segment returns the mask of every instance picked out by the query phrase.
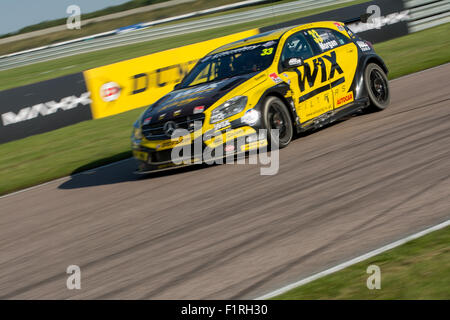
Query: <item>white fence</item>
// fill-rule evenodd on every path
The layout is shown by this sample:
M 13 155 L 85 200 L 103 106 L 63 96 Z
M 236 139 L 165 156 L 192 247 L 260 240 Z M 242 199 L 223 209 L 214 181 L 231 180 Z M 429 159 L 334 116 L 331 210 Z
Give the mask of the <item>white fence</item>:
M 434 0 L 405 0 L 405 6 L 409 11 L 409 21 L 408 23 L 410 32 L 416 32 L 442 24 L 450 22 L 450 0 L 442 0 L 438 1 Z

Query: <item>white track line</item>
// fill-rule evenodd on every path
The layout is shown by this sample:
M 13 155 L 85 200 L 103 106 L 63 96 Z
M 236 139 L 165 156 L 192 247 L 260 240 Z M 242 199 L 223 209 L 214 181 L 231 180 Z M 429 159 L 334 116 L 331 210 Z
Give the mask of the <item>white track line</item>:
M 341 270 L 347 267 L 365 260 L 384 252 L 399 246 L 405 243 L 423 236 L 434 231 L 444 228 L 450 225 L 450 219 L 439 224 L 412 235 L 406 237 L 394 242 L 360 256 L 318 273 L 303 279 L 266 294 L 255 299 L 256 300 L 263 300 L 272 298 L 281 294 L 285 293 L 290 290 L 301 286 L 323 277 Z
M 49 184 L 61 180 L 66 179 L 70 176 L 64 176 L 66 177 L 63 177 L 40 184 L 10 193 L 0 196 L 0 199 L 18 194 L 27 191 L 35 189 Z M 441 65 L 422 70 L 414 73 L 408 74 L 392 80 L 390 80 L 390 82 L 394 82 L 401 79 L 411 76 L 429 71 L 438 68 L 448 65 L 450 63 L 446 63 Z M 76 174 L 71 176 L 76 176 L 80 174 L 83 174 L 89 171 L 101 169 L 110 166 L 120 163 L 127 160 L 131 159 L 132 157 L 125 159 L 119 161 L 104 165 L 100 167 L 90 169 Z

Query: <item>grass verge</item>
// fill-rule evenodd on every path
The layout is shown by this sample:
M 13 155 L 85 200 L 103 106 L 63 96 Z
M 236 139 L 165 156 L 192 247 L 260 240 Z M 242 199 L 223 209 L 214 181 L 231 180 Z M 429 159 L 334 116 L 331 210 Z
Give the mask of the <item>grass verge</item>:
M 82 167 L 86 169 L 129 157 L 130 153 L 129 139 L 132 124 L 143 109 L 137 109 L 128 112 L 102 119 L 87 121 L 50 132 L 7 143 L 0 145 L 0 195 L 70 174 Z M 446 48 L 450 46 L 450 38 L 445 36 L 449 30 L 450 24 L 447 24 L 376 45 L 376 50 L 385 59 L 390 70 L 390 79 L 445 63 L 450 61 L 450 56 Z M 441 39 L 437 45 L 434 39 Z
M 326 299 L 362 299 L 366 300 L 379 299 L 441 299 L 446 300 L 450 299 L 450 246 L 450 226 L 414 240 L 364 261 L 294 289 L 272 299 L 275 300 Z M 381 272 L 381 289 L 369 290 L 366 285 L 367 278 L 371 275 L 366 273 L 367 267 L 371 265 L 377 265 Z

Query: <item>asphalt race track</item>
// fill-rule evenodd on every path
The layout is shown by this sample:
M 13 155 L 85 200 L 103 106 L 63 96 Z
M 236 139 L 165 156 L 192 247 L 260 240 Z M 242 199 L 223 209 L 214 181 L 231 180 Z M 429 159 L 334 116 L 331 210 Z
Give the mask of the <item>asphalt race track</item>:
M 450 64 L 439 67 L 391 82 L 392 105 L 383 112 L 359 115 L 293 141 L 288 148 L 280 151 L 280 172 L 273 176 L 260 176 L 260 165 L 220 165 L 179 170 L 142 177 L 133 176 L 135 165 L 131 159 L 113 165 L 55 181 L 27 191 L 0 198 L 0 299 L 73 299 L 91 298 L 114 299 L 203 299 L 254 298 L 415 232 L 449 219 L 450 215 L 450 91 L 448 79 Z M 81 290 L 68 290 L 66 268 L 73 264 L 81 267 Z

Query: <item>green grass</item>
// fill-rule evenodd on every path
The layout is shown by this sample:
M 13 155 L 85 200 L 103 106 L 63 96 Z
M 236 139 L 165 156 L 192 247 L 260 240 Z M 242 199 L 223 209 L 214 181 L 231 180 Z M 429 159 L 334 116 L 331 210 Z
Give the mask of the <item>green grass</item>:
M 18 68 L 2 71 L 0 73 L 0 90 L 3 90 L 28 84 L 86 70 L 92 68 L 161 51 L 223 36 L 254 28 L 272 25 L 279 22 L 288 21 L 293 19 L 363 2 L 368 0 L 360 0 L 292 14 L 280 16 L 275 19 L 265 19 L 227 27 L 217 28 L 205 31 L 162 39 L 103 50 L 35 64 Z
M 446 300 L 450 299 L 450 227 L 434 232 L 364 261 L 287 292 L 274 298 L 275 300 L 326 299 L 371 299 L 441 299 Z M 370 275 L 366 273 L 368 265 L 377 265 L 381 272 L 381 289 L 369 290 L 366 286 L 367 279 Z
M 0 195 L 9 192 L 67 175 L 82 167 L 86 169 L 95 167 L 102 164 L 129 157 L 130 153 L 129 138 L 132 124 L 142 110 L 138 109 L 103 119 L 86 121 L 78 124 L 53 131 L 0 145 Z M 391 79 L 402 75 L 445 63 L 450 61 L 450 54 L 446 49 L 450 44 L 450 39 L 444 36 L 449 30 L 450 24 L 440 26 L 377 45 L 376 49 L 387 62 L 390 72 Z M 440 39 L 439 46 L 429 39 Z
M 437 27 L 389 41 L 375 45 L 376 51 L 385 61 L 390 70 L 390 78 L 394 78 L 445 63 L 450 62 L 450 39 L 449 35 L 450 31 L 450 23 L 448 23 Z

